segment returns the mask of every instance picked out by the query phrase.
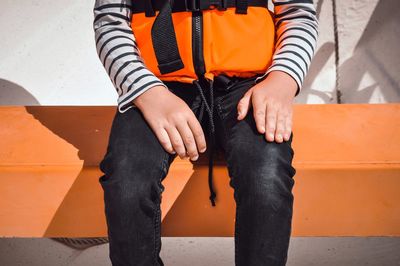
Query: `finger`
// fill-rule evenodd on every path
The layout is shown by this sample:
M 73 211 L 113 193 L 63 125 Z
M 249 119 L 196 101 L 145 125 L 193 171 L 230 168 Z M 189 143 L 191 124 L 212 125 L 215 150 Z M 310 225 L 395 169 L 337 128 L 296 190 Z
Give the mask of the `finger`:
M 285 115 L 282 111 L 278 111 L 277 116 L 276 128 L 275 133 L 275 139 L 278 143 L 282 143 L 283 141 L 283 136 L 285 129 Z
M 195 116 L 194 116 L 188 120 L 188 124 L 194 136 L 198 151 L 202 153 L 205 152 L 206 148 L 206 141 L 204 133 L 202 128 L 199 122 Z
M 285 123 L 285 130 L 284 137 L 285 141 L 288 141 L 290 138 L 290 136 L 292 132 L 292 112 L 288 112 L 290 113 L 286 116 Z
M 277 108 L 271 105 L 268 105 L 267 107 L 267 111 L 265 125 L 266 123 L 266 129 L 265 136 L 267 140 L 272 142 L 275 138 L 275 134 L 277 119 Z
M 253 108 L 253 114 L 258 132 L 262 134 L 266 133 L 265 132 L 265 125 L 266 107 L 266 103 L 263 101 L 256 99 L 254 98 L 256 97 L 252 97 L 253 101 L 252 100 Z
M 155 130 L 155 133 L 159 141 L 162 146 L 167 152 L 172 154 L 176 154 L 175 150 L 173 148 L 169 137 L 167 131 L 163 128 L 162 128 L 158 130 Z
M 183 159 L 188 156 L 186 156 L 186 151 L 185 146 L 182 139 L 180 134 L 177 128 L 173 126 L 169 126 L 165 128 L 168 134 L 172 145 L 174 149 L 177 153 L 181 159 Z
M 197 160 L 198 156 L 198 153 L 195 140 L 192 132 L 187 122 L 185 123 L 181 123 L 177 124 L 177 128 L 185 146 L 187 155 L 189 156 L 191 160 Z
M 252 90 L 250 90 L 245 93 L 245 94 L 240 100 L 238 103 L 237 107 L 238 113 L 237 119 L 240 120 L 244 118 L 247 114 L 250 106 L 251 97 L 252 93 Z

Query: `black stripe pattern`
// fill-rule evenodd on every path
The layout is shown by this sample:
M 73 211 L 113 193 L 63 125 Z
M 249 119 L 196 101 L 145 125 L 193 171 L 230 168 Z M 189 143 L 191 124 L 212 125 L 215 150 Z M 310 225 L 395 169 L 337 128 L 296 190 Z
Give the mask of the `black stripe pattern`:
M 303 82 L 310 66 L 311 61 L 315 53 L 317 43 L 319 22 L 316 15 L 316 11 L 312 0 L 272 0 L 274 7 L 274 19 L 276 30 L 276 35 L 275 52 L 272 59 L 272 63 L 264 75 L 258 77 L 256 81 L 260 80 L 267 76 L 271 71 L 283 71 L 292 77 L 296 82 L 298 86 L 296 97 L 302 89 Z
M 94 4 L 93 13 L 93 27 L 95 35 L 95 43 L 98 56 L 106 71 L 118 94 L 118 111 L 122 113 L 135 106 L 132 101 L 141 94 L 152 87 L 161 85 L 167 88 L 165 84 L 158 78 L 146 67 L 138 49 L 135 37 L 130 26 L 131 16 L 131 1 L 119 0 L 96 0 Z

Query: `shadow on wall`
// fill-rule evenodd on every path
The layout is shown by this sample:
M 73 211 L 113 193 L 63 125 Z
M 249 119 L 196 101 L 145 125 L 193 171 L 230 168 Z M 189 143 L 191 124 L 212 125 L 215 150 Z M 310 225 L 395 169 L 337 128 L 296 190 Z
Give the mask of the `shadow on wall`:
M 400 30 L 398 26 L 400 23 L 400 6 L 397 0 L 378 1 L 378 2 L 362 34 L 355 47 L 352 56 L 339 66 L 339 80 L 343 103 L 370 103 L 399 102 L 400 98 L 400 77 L 398 74 L 400 70 L 400 51 L 397 46 L 400 41 Z M 316 78 L 327 64 L 330 57 L 334 55 L 334 42 L 325 42 L 317 50 L 304 83 L 304 89 L 299 96 L 299 102 L 305 102 L 309 95 L 316 95 L 326 103 L 336 101 L 335 96 L 323 91 L 310 89 Z M 323 4 L 332 5 L 331 1 L 319 0 L 316 5 L 317 16 L 320 20 L 320 16 Z M 369 76 L 370 80 L 368 84 L 363 83 L 364 76 Z M 339 34 L 339 49 L 343 37 Z M 379 89 L 378 97 L 373 95 Z M 333 19 L 324 17 L 321 19 Z
M 398 0 L 385 0 L 378 2 L 376 7 L 370 18 L 368 23 L 362 35 L 355 48 L 352 57 L 341 64 L 340 69 L 341 88 L 343 95 L 343 102 L 348 103 L 383 102 L 398 102 L 400 98 L 400 78 L 399 74 L 400 66 L 400 52 L 399 48 L 400 36 L 400 31 L 399 27 L 400 21 L 400 6 Z M 368 86 L 361 84 L 364 75 L 369 75 L 374 82 Z M 373 94 L 376 89 L 380 89 L 380 94 L 383 99 L 373 99 Z
M 334 54 L 335 47 L 333 42 L 324 42 L 317 50 L 311 64 L 306 77 L 304 81 L 303 88 L 304 88 L 297 98 L 295 102 L 305 103 L 310 95 L 314 95 L 320 98 L 325 103 L 335 103 L 335 98 L 333 94 L 324 90 L 318 86 L 318 89 L 312 89 L 312 85 L 315 81 L 315 80 L 322 71 L 327 64 L 328 66 L 330 57 Z M 324 0 L 319 0 L 316 5 L 316 13 L 319 21 Z M 330 2 L 326 3 L 330 5 Z
M 333 101 L 337 98 L 331 92 L 321 91 L 323 90 L 312 89 L 311 86 L 322 70 L 329 62 L 329 58 L 334 54 L 334 42 L 326 42 L 316 51 L 315 56 L 310 67 L 307 75 L 303 85 L 304 89 L 299 95 L 299 102 L 306 102 L 309 95 L 314 95 L 320 98 L 325 103 L 337 103 Z
M 37 100 L 31 93 L 21 86 L 5 79 L 0 79 L 0 104 L 3 105 L 26 105 L 24 104 L 28 103 L 31 105 L 39 105 L 39 102 Z

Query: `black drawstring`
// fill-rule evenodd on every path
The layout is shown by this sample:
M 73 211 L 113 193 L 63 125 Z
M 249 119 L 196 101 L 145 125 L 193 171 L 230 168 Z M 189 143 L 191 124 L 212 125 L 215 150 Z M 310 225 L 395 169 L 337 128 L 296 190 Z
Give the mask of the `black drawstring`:
M 202 88 L 198 79 L 193 82 L 199 90 L 201 98 L 201 102 L 199 118 L 200 122 L 202 120 L 204 109 L 205 108 L 208 113 L 210 122 L 209 133 L 210 138 L 209 153 L 209 166 L 208 179 L 210 194 L 209 198 L 213 206 L 215 206 L 215 201 L 216 193 L 214 192 L 212 180 L 213 174 L 213 157 L 214 153 L 215 135 L 215 128 L 213 116 L 214 104 L 213 89 L 213 85 L 214 81 L 210 80 L 209 94 L 210 98 L 210 106 L 206 99 Z

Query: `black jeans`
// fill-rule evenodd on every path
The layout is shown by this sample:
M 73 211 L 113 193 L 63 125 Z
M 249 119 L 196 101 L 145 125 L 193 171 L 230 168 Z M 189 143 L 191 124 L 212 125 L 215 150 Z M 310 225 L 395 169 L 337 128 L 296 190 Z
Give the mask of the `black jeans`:
M 237 121 L 237 104 L 246 91 L 256 83 L 254 78 L 241 78 L 234 81 L 234 86 L 214 88 L 216 145 L 223 150 L 227 165 L 236 204 L 235 237 L 235 266 L 286 265 L 291 229 L 294 196 L 292 190 L 296 171 L 292 164 L 294 152 L 291 146 L 293 133 L 288 141 L 281 143 L 266 141 L 265 137 L 257 131 L 252 107 L 244 120 Z M 123 113 L 116 112 L 112 125 L 106 154 L 100 164 L 100 169 L 104 174 L 98 179 L 104 191 L 105 212 L 108 229 L 110 259 L 114 266 L 164 265 L 160 256 L 161 242 L 161 194 L 164 189 L 162 181 L 167 175 L 170 165 L 177 155 L 170 154 L 164 150 L 150 127 L 146 122 L 139 109 L 132 108 Z M 199 94 L 193 84 L 173 82 L 166 82 L 169 90 L 184 99 L 198 118 Z M 206 134 L 209 123 L 206 119 L 201 119 L 201 124 Z

